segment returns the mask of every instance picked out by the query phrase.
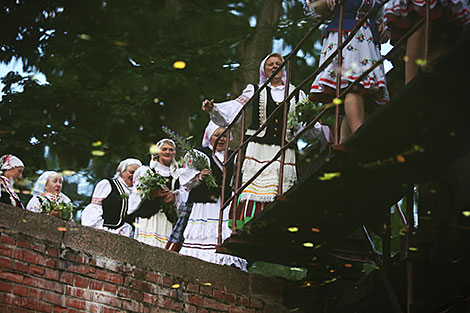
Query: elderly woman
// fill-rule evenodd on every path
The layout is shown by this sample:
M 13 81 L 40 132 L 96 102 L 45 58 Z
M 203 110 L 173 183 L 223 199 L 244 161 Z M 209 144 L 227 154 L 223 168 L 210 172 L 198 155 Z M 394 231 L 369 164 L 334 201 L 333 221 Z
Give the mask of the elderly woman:
M 135 228 L 135 239 L 153 246 L 164 248 L 172 231 L 173 225 L 177 220 L 176 210 L 186 199 L 187 195 L 184 189 L 180 188 L 178 167 L 175 161 L 176 145 L 174 141 L 170 139 L 163 139 L 156 143 L 156 153 L 152 155 L 149 166 L 143 166 L 137 170 L 134 176 L 134 187 L 130 197 L 130 204 L 136 217 Z M 164 178 L 165 184 L 164 188 L 157 188 L 145 196 L 142 189 L 144 188 L 142 181 L 143 177 L 146 177 L 157 174 Z
M 41 213 L 47 210 L 46 207 L 49 206 L 52 208 L 57 204 L 63 203 L 67 204 L 72 202 L 66 195 L 62 193 L 63 179 L 61 174 L 54 171 L 46 171 L 40 175 L 35 184 L 33 190 L 33 196 L 28 203 L 26 209 L 33 212 Z M 57 212 L 56 216 L 69 221 L 73 216 L 73 212 L 67 211 L 62 212 Z
M 274 201 L 278 191 L 280 167 L 280 158 L 267 168 L 250 184 L 242 191 L 236 215 L 237 224 L 241 225 L 263 210 L 266 204 Z M 282 110 L 279 110 L 276 117 L 269 121 L 267 127 L 262 131 L 247 145 L 242 170 L 242 183 L 244 184 L 254 176 L 267 162 L 271 160 L 280 149 L 283 125 Z M 234 100 L 214 104 L 212 100 L 203 100 L 202 105 L 202 110 L 209 113 L 212 121 L 217 125 L 225 127 L 232 121 L 243 106 L 280 66 L 284 61 L 282 56 L 278 53 L 271 53 L 261 63 L 259 71 L 260 76 L 259 85 L 249 84 L 240 96 Z M 245 135 L 253 135 L 260 126 L 274 110 L 285 99 L 286 77 L 285 71 L 281 70 L 253 101 L 253 110 L 252 123 Z M 285 162 L 283 172 L 282 192 L 286 192 L 297 180 L 296 166 L 296 158 L 294 149 L 286 149 L 285 154 Z M 289 113 L 295 113 L 296 104 L 306 98 L 305 92 L 301 91 L 290 100 Z M 286 135 L 286 141 L 292 138 L 292 130 L 288 129 Z M 296 86 L 290 85 L 288 89 L 291 94 Z
M 0 202 L 24 209 L 24 206 L 18 196 L 15 192 L 13 186 L 16 181 L 21 178 L 24 169 L 24 165 L 22 161 L 17 157 L 10 154 L 5 154 L 0 159 Z
M 91 202 L 84 210 L 82 214 L 82 225 L 104 230 L 128 237 L 132 237 L 134 232 L 132 225 L 132 221 L 128 215 L 133 212 L 129 211 L 128 199 L 133 183 L 133 176 L 135 172 L 142 164 L 140 160 L 131 158 L 121 161 L 116 170 L 116 173 L 113 179 L 102 179 L 96 186 L 93 193 Z
M 224 135 L 215 146 L 216 138 L 225 130 L 212 122 L 206 128 L 207 140 L 203 140 L 203 148 L 196 149 L 195 153 L 205 158 L 209 167 L 200 171 L 191 167 L 193 160 L 189 153 L 185 158 L 185 166 L 180 177 L 181 183 L 190 190 L 187 207 L 191 207 L 189 219 L 183 233 L 184 240 L 180 253 L 191 256 L 210 262 L 223 265 L 232 265 L 242 270 L 246 270 L 246 260 L 234 256 L 216 253 L 216 248 L 218 236 L 219 213 L 221 208 L 222 176 L 222 170 L 213 158 L 212 151 L 215 149 L 214 157 L 223 163 L 227 139 Z M 224 208 L 222 226 L 222 239 L 225 239 L 232 234 L 227 222 L 230 205 Z M 228 198 L 231 194 L 231 189 L 229 185 L 230 178 L 233 172 L 233 164 L 227 168 L 228 179 L 226 180 L 224 200 Z M 204 180 L 212 172 L 219 187 L 208 187 Z

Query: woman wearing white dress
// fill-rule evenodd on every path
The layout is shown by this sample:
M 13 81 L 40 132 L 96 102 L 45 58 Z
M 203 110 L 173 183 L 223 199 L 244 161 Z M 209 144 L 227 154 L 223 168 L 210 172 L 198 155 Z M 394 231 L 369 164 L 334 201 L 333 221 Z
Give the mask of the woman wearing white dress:
M 13 186 L 16 181 L 21 178 L 24 169 L 24 165 L 22 161 L 17 157 L 10 154 L 5 154 L 0 159 L 0 202 L 24 209 L 24 207 L 20 199 L 14 190 Z
M 176 145 L 172 139 L 163 139 L 156 143 L 157 152 L 151 158 L 149 166 L 143 166 L 137 170 L 134 176 L 134 186 L 130 198 L 130 204 L 135 212 L 136 219 L 135 224 L 135 239 L 153 246 L 165 248 L 177 218 L 176 213 L 177 208 L 186 200 L 186 192 L 180 186 L 178 178 L 179 174 L 178 167 L 174 159 L 176 151 Z M 145 199 L 142 198 L 141 182 L 140 181 L 143 176 L 147 176 L 151 172 L 156 173 L 165 178 L 166 182 L 165 189 L 158 188 L 150 193 L 149 197 Z
M 180 253 L 191 256 L 210 262 L 223 265 L 232 265 L 246 271 L 246 261 L 240 258 L 216 252 L 216 248 L 218 236 L 219 214 L 221 206 L 221 198 L 222 170 L 212 157 L 217 158 L 220 162 L 224 161 L 225 146 L 227 145 L 227 138 L 223 136 L 214 149 L 215 142 L 218 136 L 223 132 L 224 128 L 219 127 L 212 122 L 210 122 L 206 129 L 206 134 L 208 134 L 209 142 L 203 142 L 203 147 L 196 150 L 194 152 L 205 158 L 210 166 L 210 169 L 197 170 L 191 167 L 193 160 L 189 154 L 185 158 L 185 166 L 180 176 L 180 180 L 183 185 L 190 190 L 188 201 L 188 206 L 192 207 L 188 222 L 183 234 L 184 240 Z M 228 215 L 230 208 L 229 204 L 224 210 L 223 214 L 222 235 L 222 241 L 231 235 L 231 231 L 228 225 Z M 230 178 L 233 172 L 233 165 L 227 167 L 227 177 L 225 189 L 225 200 L 231 195 L 231 190 L 229 184 Z M 203 180 L 212 172 L 219 187 L 208 187 Z M 216 150 L 214 156 L 212 154 L 212 149 Z
M 236 214 L 237 225 L 241 226 L 263 210 L 266 204 L 274 201 L 278 193 L 280 166 L 280 158 L 269 166 L 250 184 L 243 190 L 240 196 Z M 269 161 L 280 151 L 283 125 L 282 110 L 278 110 L 277 116 L 269 121 L 267 127 L 249 142 L 246 149 L 242 169 L 242 185 L 249 180 Z M 215 104 L 213 100 L 203 100 L 202 105 L 202 110 L 209 113 L 212 121 L 219 126 L 225 127 L 232 122 L 238 113 L 259 88 L 279 67 L 284 61 L 282 56 L 278 53 L 271 53 L 261 62 L 259 70 L 259 84 L 248 84 L 242 94 L 237 99 Z M 253 135 L 273 111 L 285 99 L 286 79 L 286 72 L 282 69 L 252 102 L 253 108 L 252 122 L 246 132 L 246 136 Z M 282 188 L 283 193 L 290 189 L 297 180 L 295 149 L 290 148 L 285 151 Z M 306 99 L 305 93 L 300 90 L 289 102 L 289 112 L 295 116 L 295 109 L 298 102 Z M 286 129 L 286 140 L 292 139 L 292 129 Z M 289 84 L 288 89 L 290 94 L 294 91 L 295 86 Z M 318 122 L 315 127 L 322 128 Z
M 61 174 L 54 171 L 46 171 L 40 175 L 35 184 L 33 188 L 33 197 L 29 201 L 26 208 L 27 210 L 38 213 L 42 213 L 45 209 L 45 206 L 49 203 L 53 202 L 58 203 L 71 203 L 71 199 L 62 193 L 63 179 Z M 72 219 L 73 215 L 73 212 L 68 213 L 69 216 L 58 216 L 67 220 Z
M 116 173 L 113 179 L 102 179 L 96 186 L 93 193 L 91 203 L 86 207 L 82 213 L 82 225 L 104 230 L 121 235 L 129 237 L 133 237 L 133 233 L 132 221 L 129 214 L 134 213 L 129 210 L 129 203 L 128 199 L 133 183 L 133 176 L 135 172 L 142 164 L 140 160 L 131 158 L 121 161 L 116 170 Z

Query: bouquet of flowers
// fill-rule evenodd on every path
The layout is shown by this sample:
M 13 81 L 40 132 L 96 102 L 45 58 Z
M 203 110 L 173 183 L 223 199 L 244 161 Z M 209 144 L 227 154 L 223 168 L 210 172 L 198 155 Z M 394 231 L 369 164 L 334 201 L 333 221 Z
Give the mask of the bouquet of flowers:
M 46 197 L 46 200 L 41 203 L 43 203 L 42 208 L 42 213 L 45 213 L 55 217 L 60 218 L 64 220 L 69 220 L 72 218 L 75 207 L 71 202 L 65 203 L 67 202 L 60 201 L 60 200 L 59 196 L 54 199 L 50 199 Z
M 205 155 L 203 153 L 199 153 L 194 150 L 194 146 L 190 143 L 188 139 L 181 136 L 176 133 L 167 127 L 162 125 L 163 132 L 176 143 L 181 150 L 183 155 L 188 154 L 190 160 L 188 165 L 197 170 L 200 171 L 204 169 L 210 169 L 210 166 L 207 160 Z M 215 187 L 219 187 L 217 183 L 213 174 L 212 173 L 203 179 L 208 188 Z

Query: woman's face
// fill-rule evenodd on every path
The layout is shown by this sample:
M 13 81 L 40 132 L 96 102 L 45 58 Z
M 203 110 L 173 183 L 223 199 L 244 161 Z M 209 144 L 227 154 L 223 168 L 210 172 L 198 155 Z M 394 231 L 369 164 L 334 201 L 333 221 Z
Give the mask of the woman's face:
M 131 187 L 133 184 L 133 176 L 135 172 L 140 166 L 137 164 L 132 164 L 127 167 L 126 170 L 121 173 L 121 177 L 126 184 L 127 186 Z
M 24 167 L 20 166 L 18 167 L 17 167 L 4 171 L 3 175 L 8 178 L 12 179 L 15 181 L 16 181 L 21 178 L 22 178 L 22 174 L 24 169 Z
M 220 139 L 218 142 L 216 147 L 215 148 L 216 151 L 223 151 L 225 148 L 227 144 L 227 140 L 225 132 L 224 134 Z M 216 140 L 221 133 L 221 131 L 215 131 L 211 137 L 210 142 L 213 148 L 216 141 Z
M 158 161 L 162 164 L 166 166 L 170 166 L 173 160 L 175 153 L 175 149 L 172 145 L 164 143 L 161 148 L 158 154 Z
M 266 60 L 264 68 L 265 74 L 269 77 L 277 70 L 282 63 L 282 61 L 279 57 L 275 56 L 271 56 Z M 275 79 L 282 79 L 283 70 L 281 70 L 275 77 Z
M 63 180 L 61 176 L 53 175 L 53 176 L 48 178 L 45 187 L 45 191 L 48 193 L 54 194 L 58 194 L 61 192 Z

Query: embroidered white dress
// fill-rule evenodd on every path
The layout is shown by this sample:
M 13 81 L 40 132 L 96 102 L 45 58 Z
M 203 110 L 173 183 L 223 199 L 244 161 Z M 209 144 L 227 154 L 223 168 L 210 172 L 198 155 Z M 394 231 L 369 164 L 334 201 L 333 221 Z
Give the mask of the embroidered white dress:
M 219 196 L 216 203 L 204 203 L 194 202 L 188 222 L 183 234 L 184 240 L 180 253 L 186 255 L 198 258 L 208 262 L 224 265 L 233 265 L 242 270 L 246 271 L 247 263 L 245 259 L 225 254 L 217 253 L 216 250 L 218 235 L 219 215 L 221 204 L 221 197 Z M 205 182 L 200 182 L 197 178 L 199 171 L 189 167 L 185 163 L 185 167 L 180 176 L 180 183 L 190 190 Z M 230 205 L 224 208 L 222 226 L 222 241 L 231 236 L 231 230 L 228 226 L 228 217 Z M 224 156 L 223 152 L 216 152 L 216 157 L 223 162 Z
M 19 207 L 24 209 L 24 207 L 21 201 L 16 193 L 15 194 L 14 187 L 14 180 L 9 178 L 2 175 L 0 175 L 0 182 L 1 186 L 0 191 L 0 197 L 4 203 L 9 204 L 13 206 Z
M 103 226 L 104 222 L 103 216 L 102 201 L 108 197 L 112 190 L 111 185 L 108 180 L 104 179 L 104 180 L 99 181 L 94 190 L 92 197 L 91 203 L 86 206 L 82 213 L 81 221 L 82 225 L 105 230 L 109 232 L 129 237 L 133 237 L 133 228 L 129 223 L 125 223 L 117 229 L 113 229 Z M 125 193 L 125 194 L 130 195 L 130 188 L 120 177 L 117 178 Z M 128 214 L 133 213 L 129 209 Z
M 246 200 L 250 200 L 262 202 L 269 202 L 274 201 L 278 191 L 280 167 L 280 158 L 269 166 L 249 185 L 242 192 L 240 201 Z M 242 183 L 244 184 L 254 176 L 254 174 L 273 158 L 280 149 L 279 145 L 271 145 L 254 142 L 249 142 L 246 150 L 245 157 L 242 168 Z M 214 104 L 214 108 L 210 115 L 212 121 L 216 124 L 224 127 L 231 123 L 243 106 L 253 95 L 255 91 L 254 86 L 249 84 L 240 96 L 234 100 Z M 295 151 L 292 149 L 287 149 L 285 155 L 285 160 L 282 189 L 284 193 L 293 186 L 297 179 L 297 175 L 295 166 L 296 162 Z M 267 91 L 265 89 L 260 92 L 260 101 L 259 106 L 255 104 L 255 108 L 260 110 L 260 125 L 266 121 L 267 116 Z M 285 86 L 283 85 L 274 87 L 269 83 L 272 98 L 275 102 L 280 103 L 284 100 Z M 306 97 L 304 91 L 299 91 L 299 99 L 292 98 L 289 108 L 290 112 L 295 112 L 295 107 L 298 101 L 303 101 Z M 290 129 L 286 133 L 287 140 L 291 139 Z M 247 130 L 248 135 L 254 134 L 254 130 Z M 295 88 L 291 84 L 290 93 Z M 258 136 L 263 136 L 265 132 L 261 132 Z
M 154 246 L 162 248 L 165 248 L 172 231 L 173 225 L 167 218 L 164 212 L 160 211 L 149 218 L 137 217 L 135 223 L 135 231 L 134 238 L 141 242 Z M 136 212 L 144 200 L 142 198 L 142 193 L 139 189 L 140 182 L 139 178 L 149 174 L 146 173 L 151 168 L 147 166 L 141 166 L 134 174 L 134 185 L 129 200 L 129 204 L 132 211 Z M 172 183 L 174 187 L 179 175 L 179 170 L 172 170 L 168 167 L 158 162 L 154 166 L 154 171 L 164 177 L 173 177 Z M 176 199 L 175 205 L 177 209 L 186 198 L 186 194 L 183 188 L 178 189 L 173 191 Z
M 46 198 L 50 201 L 69 203 L 71 202 L 70 198 L 65 195 L 66 194 L 60 193 L 59 195 L 48 193 L 44 193 L 40 195 L 34 195 L 29 201 L 26 208 L 29 212 L 30 211 L 38 213 L 42 213 L 43 211 L 43 202 L 48 200 L 44 199 Z

